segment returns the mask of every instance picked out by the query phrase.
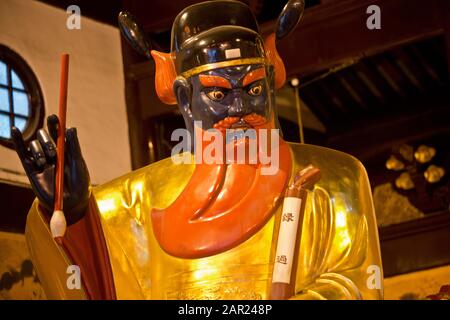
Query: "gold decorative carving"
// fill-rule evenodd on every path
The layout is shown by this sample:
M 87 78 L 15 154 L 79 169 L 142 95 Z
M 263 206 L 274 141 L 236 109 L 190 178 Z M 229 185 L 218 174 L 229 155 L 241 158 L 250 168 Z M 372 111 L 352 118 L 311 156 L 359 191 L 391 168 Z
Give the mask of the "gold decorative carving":
M 407 172 L 403 172 L 395 181 L 395 183 L 396 187 L 400 189 L 407 190 L 413 189 L 415 185 L 414 184 L 413 180 L 411 178 L 410 174 Z
M 431 159 L 435 156 L 436 152 L 436 151 L 433 147 L 429 147 L 425 145 L 420 145 L 414 154 L 416 160 L 421 163 L 425 163 L 431 161 Z
M 405 167 L 404 163 L 397 159 L 395 156 L 391 155 L 389 159 L 386 162 L 386 167 L 387 169 L 396 171 L 403 170 Z
M 444 175 L 445 174 L 445 170 L 441 167 L 434 165 L 430 165 L 424 173 L 424 176 L 426 180 L 430 183 L 434 183 L 439 182 Z

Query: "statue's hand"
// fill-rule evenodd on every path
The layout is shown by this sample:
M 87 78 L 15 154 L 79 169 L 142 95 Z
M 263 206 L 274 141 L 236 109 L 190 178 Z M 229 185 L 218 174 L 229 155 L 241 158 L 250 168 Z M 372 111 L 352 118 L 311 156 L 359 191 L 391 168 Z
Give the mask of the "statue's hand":
M 20 159 L 31 184 L 33 190 L 42 205 L 50 215 L 53 211 L 54 201 L 55 172 L 56 160 L 57 155 L 55 143 L 57 136 L 59 121 L 57 115 L 52 115 L 47 118 L 48 133 L 43 128 L 37 133 L 38 139 L 31 141 L 28 147 L 26 146 L 21 133 L 16 127 L 12 127 L 11 132 L 16 151 Z M 90 179 L 88 169 L 82 156 L 76 129 L 74 128 L 68 128 L 65 134 L 65 150 L 64 187 L 63 208 L 68 225 L 73 224 L 84 216 L 90 195 Z

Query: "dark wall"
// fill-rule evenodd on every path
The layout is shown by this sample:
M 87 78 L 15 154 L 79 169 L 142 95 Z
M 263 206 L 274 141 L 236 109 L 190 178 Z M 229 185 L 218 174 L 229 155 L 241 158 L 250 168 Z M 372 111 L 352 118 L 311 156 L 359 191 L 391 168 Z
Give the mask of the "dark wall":
M 17 186 L 4 183 L 0 183 L 0 230 L 5 231 L 23 233 L 25 229 L 26 217 L 29 210 L 35 197 L 31 189 L 29 188 Z

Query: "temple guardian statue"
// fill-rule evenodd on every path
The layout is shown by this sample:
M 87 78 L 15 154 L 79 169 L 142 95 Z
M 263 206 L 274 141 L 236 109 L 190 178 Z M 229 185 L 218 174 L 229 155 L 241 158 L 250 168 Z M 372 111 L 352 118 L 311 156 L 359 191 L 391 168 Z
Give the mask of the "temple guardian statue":
M 291 299 L 382 299 L 382 273 L 379 243 L 369 181 L 363 165 L 351 155 L 314 145 L 288 143 L 279 135 L 278 143 L 269 147 L 279 161 L 269 175 L 262 170 L 274 163 L 251 161 L 196 162 L 196 154 L 205 150 L 213 140 L 185 153 L 183 158 L 193 160 L 177 162 L 172 157 L 157 162 L 96 187 L 90 185 L 88 169 L 82 155 L 75 128 L 67 128 L 65 139 L 64 211 L 67 227 L 64 236 L 55 241 L 49 226 L 53 208 L 56 154 L 54 141 L 57 136 L 59 118 L 53 115 L 48 118 L 48 130 L 41 130 L 32 149 L 25 145 L 19 129 L 11 129 L 16 149 L 37 197 L 27 217 L 26 236 L 34 266 L 49 299 L 268 299 L 272 297 L 275 280 L 283 282 L 287 276 L 273 275 L 288 265 L 288 276 L 293 292 Z M 279 18 L 276 30 L 264 39 L 261 35 L 255 17 L 247 6 L 241 2 L 220 0 L 195 4 L 181 11 L 173 23 L 170 53 L 152 51 L 142 31 L 129 13 L 122 13 L 119 19 L 122 31 L 135 48 L 154 58 L 156 65 L 156 89 L 161 100 L 168 104 L 177 104 L 185 120 L 186 128 L 192 137 L 204 135 L 209 129 L 223 135 L 228 129 L 237 132 L 277 132 L 278 126 L 275 104 L 275 90 L 283 86 L 286 76 L 283 62 L 276 49 L 276 42 L 295 28 L 303 10 L 303 1 L 289 1 Z M 69 289 L 67 268 L 72 265 L 80 266 L 81 289 Z M 226 147 L 249 146 L 249 135 L 223 140 Z M 290 222 L 296 217 L 301 218 L 293 238 L 285 237 Z M 306 189 L 308 176 L 316 179 Z M 381 279 L 373 281 L 375 269 Z M 281 249 L 293 254 L 278 254 Z M 201 120 L 201 128 L 193 124 Z

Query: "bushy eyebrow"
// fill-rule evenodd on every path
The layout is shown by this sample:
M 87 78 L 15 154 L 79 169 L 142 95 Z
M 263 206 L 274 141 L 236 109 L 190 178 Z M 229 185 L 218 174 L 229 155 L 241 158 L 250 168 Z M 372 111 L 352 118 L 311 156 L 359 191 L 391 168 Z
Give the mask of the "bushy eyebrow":
M 266 76 L 264 67 L 262 67 L 251 71 L 246 74 L 243 80 L 243 85 L 244 87 L 253 82 L 264 78 Z
M 202 73 L 199 77 L 200 83 L 205 87 L 219 87 L 223 88 L 230 89 L 232 88 L 231 83 L 226 79 L 220 76 L 208 75 L 204 75 Z

